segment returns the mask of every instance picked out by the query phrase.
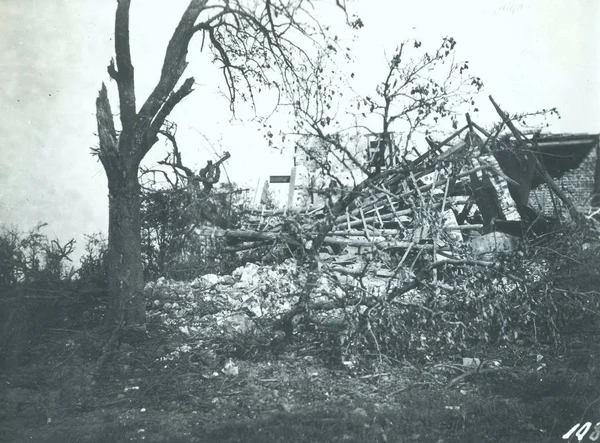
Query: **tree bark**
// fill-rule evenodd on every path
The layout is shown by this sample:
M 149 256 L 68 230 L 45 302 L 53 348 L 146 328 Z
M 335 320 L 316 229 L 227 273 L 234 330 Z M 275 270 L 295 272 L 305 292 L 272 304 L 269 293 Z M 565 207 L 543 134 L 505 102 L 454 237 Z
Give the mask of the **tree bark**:
M 145 325 L 146 315 L 145 301 L 142 293 L 143 285 L 143 270 L 141 254 L 140 197 L 140 187 L 138 182 L 137 167 L 125 172 L 123 179 L 109 180 L 109 233 L 107 257 L 108 262 L 109 290 L 114 299 L 113 309 L 113 318 L 126 327 L 139 327 Z
M 142 294 L 143 284 L 143 270 L 141 254 L 140 189 L 138 178 L 138 162 L 133 158 L 138 146 L 124 146 L 125 141 L 130 144 L 134 138 L 117 137 L 112 113 L 105 85 L 102 85 L 96 104 L 98 130 L 100 145 L 97 153 L 107 173 L 109 192 L 109 227 L 107 259 L 109 293 L 113 302 L 113 312 L 109 319 L 126 327 L 137 327 L 145 325 L 146 310 Z

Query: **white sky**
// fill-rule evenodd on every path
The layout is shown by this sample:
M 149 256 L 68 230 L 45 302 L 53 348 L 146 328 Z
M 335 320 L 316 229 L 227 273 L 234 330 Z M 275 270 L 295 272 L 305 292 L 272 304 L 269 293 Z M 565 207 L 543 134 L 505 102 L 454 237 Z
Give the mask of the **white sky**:
M 75 236 L 81 253 L 83 234 L 107 230 L 107 188 L 103 168 L 89 152 L 96 143 L 95 98 L 103 80 L 114 93 L 115 85 L 109 81 L 106 67 L 113 53 L 112 31 L 116 2 L 93 0 L 0 0 L 0 148 L 3 166 L 0 175 L 0 224 L 28 229 L 43 220 L 50 224 L 46 232 L 64 241 Z M 395 0 L 348 0 L 348 8 L 359 15 L 366 24 L 353 48 L 357 81 L 375 85 L 385 68 L 385 53 L 407 38 L 416 38 L 437 44 L 444 35 L 456 38 L 458 58 L 470 61 L 471 72 L 484 80 L 485 88 L 476 121 L 487 124 L 497 119 L 486 98 L 490 93 L 506 111 L 515 112 L 557 107 L 563 116 L 549 128 L 554 132 L 600 132 L 600 3 L 596 0 L 433 0 L 414 2 Z M 226 150 L 233 154 L 226 167 L 232 182 L 254 186 L 259 178 L 290 173 L 290 156 L 269 150 L 255 123 L 232 122 L 227 101 L 217 91 L 223 85 L 218 71 L 199 55 L 200 41 L 195 39 L 190 48 L 190 65 L 184 76 L 196 77 L 196 91 L 179 106 L 170 118 L 177 122 L 184 160 L 196 169 Z M 181 0 L 166 2 L 155 0 L 134 0 L 131 13 L 131 37 L 139 107 L 157 80 L 168 39 L 187 1 Z M 166 150 L 155 147 L 151 158 L 162 158 Z M 117 112 L 117 101 L 112 99 L 113 112 Z M 271 111 L 266 105 L 258 113 Z

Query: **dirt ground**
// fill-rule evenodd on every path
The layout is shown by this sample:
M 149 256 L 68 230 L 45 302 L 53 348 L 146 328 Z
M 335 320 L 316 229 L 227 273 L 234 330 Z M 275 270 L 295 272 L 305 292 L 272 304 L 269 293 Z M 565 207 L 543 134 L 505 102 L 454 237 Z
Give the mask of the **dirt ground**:
M 311 337 L 283 338 L 264 343 L 249 342 L 230 337 L 193 350 L 182 348 L 182 333 L 150 320 L 145 337 L 121 341 L 100 372 L 95 373 L 97 360 L 111 332 L 100 328 L 89 330 L 50 329 L 9 363 L 0 375 L 0 441 L 5 442 L 275 442 L 540 442 L 568 441 L 562 436 L 578 423 L 591 422 L 592 428 L 582 439 L 595 438 L 593 426 L 600 421 L 599 327 L 583 325 L 578 334 L 564 338 L 560 346 L 546 347 L 522 344 L 473 350 L 473 355 L 489 363 L 482 369 L 465 368 L 462 361 L 442 361 L 419 364 L 383 359 L 372 371 L 357 371 L 333 361 L 332 353 Z M 574 431 L 570 441 L 579 439 Z

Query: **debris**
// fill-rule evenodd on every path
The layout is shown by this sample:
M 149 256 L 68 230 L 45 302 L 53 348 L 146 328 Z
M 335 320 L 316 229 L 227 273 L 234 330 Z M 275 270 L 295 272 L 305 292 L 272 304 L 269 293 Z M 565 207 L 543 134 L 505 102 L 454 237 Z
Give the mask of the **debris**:
M 246 334 L 254 329 L 254 323 L 246 314 L 240 313 L 229 315 L 229 316 L 223 319 L 222 325 L 224 332 L 228 335 L 233 336 L 237 334 Z
M 471 239 L 470 245 L 475 258 L 491 259 L 498 253 L 508 253 L 515 252 L 519 246 L 519 240 L 517 237 L 499 232 L 494 232 Z
M 473 368 L 479 368 L 481 364 L 481 360 L 478 358 L 463 358 L 462 361 L 463 366 Z
M 225 375 L 229 376 L 234 377 L 238 376 L 239 372 L 239 367 L 236 365 L 234 363 L 230 358 L 225 365 L 223 370 L 222 370 Z

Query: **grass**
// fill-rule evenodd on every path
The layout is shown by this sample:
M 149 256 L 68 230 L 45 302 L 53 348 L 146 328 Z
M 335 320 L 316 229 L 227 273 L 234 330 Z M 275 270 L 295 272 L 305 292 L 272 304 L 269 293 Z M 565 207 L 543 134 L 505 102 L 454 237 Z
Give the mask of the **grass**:
M 566 338 L 563 347 L 552 352 L 523 346 L 509 349 L 488 349 L 487 354 L 502 357 L 504 370 L 474 374 L 449 387 L 449 382 L 459 373 L 451 363 L 416 367 L 406 362 L 390 365 L 383 373 L 366 375 L 352 374 L 342 368 L 333 368 L 321 359 L 302 354 L 301 341 L 291 342 L 274 356 L 266 347 L 248 360 L 234 360 L 239 372 L 237 376 L 223 374 L 224 356 L 209 357 L 196 354 L 165 362 L 157 358 L 166 348 L 176 348 L 182 339 L 176 334 L 169 335 L 156 324 L 150 323 L 147 340 L 135 346 L 124 342 L 99 377 L 92 378 L 91 373 L 101 345 L 108 339 L 108 331 L 101 328 L 85 331 L 44 331 L 38 343 L 27 348 L 1 375 L 0 442 L 116 442 L 135 441 L 158 442 L 521 442 L 565 441 L 560 437 L 577 422 L 600 421 L 600 368 L 598 364 L 598 329 L 592 327 Z M 536 355 L 544 353 L 543 366 Z

